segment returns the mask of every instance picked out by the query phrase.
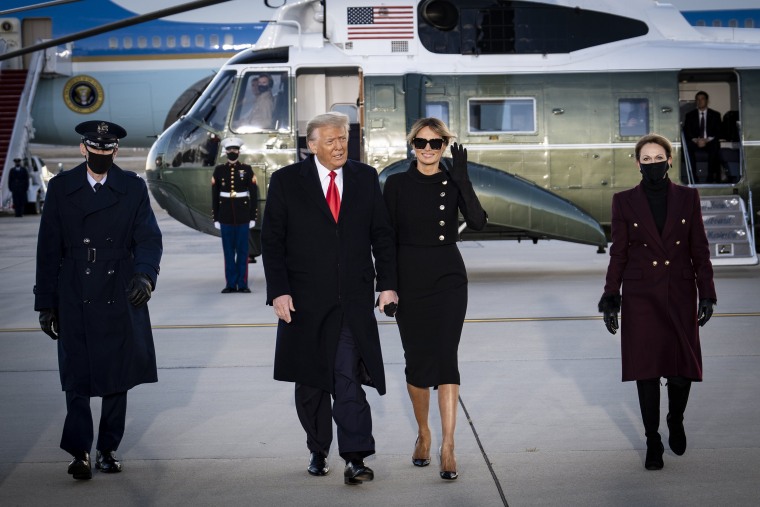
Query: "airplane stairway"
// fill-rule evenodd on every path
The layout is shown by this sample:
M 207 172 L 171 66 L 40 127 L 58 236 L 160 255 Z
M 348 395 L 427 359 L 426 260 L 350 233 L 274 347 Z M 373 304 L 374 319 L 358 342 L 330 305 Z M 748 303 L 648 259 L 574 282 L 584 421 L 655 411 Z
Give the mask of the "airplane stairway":
M 715 265 L 753 265 L 758 263 L 758 259 L 747 208 L 743 199 L 738 195 L 718 195 L 714 196 L 700 196 L 703 219 L 710 248 L 711 261 Z
M 27 77 L 27 70 L 10 70 L 4 69 L 0 71 L 0 176 L 1 176 L 9 152 L 11 139 L 16 119 L 20 101 Z

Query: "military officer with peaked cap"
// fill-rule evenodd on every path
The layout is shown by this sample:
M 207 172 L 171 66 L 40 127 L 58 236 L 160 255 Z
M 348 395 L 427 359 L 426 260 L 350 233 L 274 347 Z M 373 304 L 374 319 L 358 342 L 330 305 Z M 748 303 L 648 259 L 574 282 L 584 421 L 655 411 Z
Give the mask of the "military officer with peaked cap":
M 157 381 L 156 360 L 147 303 L 156 284 L 162 252 L 162 236 L 151 207 L 145 182 L 135 173 L 122 170 L 114 162 L 120 140 L 127 132 L 117 124 L 103 121 L 90 121 L 79 124 L 75 129 L 81 136 L 80 151 L 86 161 L 75 168 L 57 175 L 50 180 L 39 229 L 35 293 L 35 310 L 39 311 L 41 329 L 57 342 L 61 385 L 66 394 L 67 411 L 60 447 L 74 456 L 67 470 L 76 479 L 91 479 L 90 454 L 94 437 L 90 397 L 102 397 L 102 408 L 98 431 L 96 469 L 105 473 L 121 472 L 122 465 L 115 455 L 124 434 L 126 414 L 127 391 L 136 385 Z
M 243 292 L 250 293 L 248 278 L 249 230 L 254 227 L 257 213 L 257 182 L 251 166 L 238 161 L 242 141 L 238 138 L 228 138 L 222 143 L 228 162 L 216 166 L 212 178 L 212 213 L 215 227 L 220 230 L 224 255 L 226 285 L 221 293 Z

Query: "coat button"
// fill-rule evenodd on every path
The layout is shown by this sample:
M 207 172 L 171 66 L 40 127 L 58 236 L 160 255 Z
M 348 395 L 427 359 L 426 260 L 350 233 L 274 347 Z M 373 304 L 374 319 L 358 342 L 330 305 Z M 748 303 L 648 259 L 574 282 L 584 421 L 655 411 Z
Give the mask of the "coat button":
M 655 268 L 658 264 L 658 262 L 657 261 L 653 261 L 652 264 Z
M 90 244 L 90 239 L 88 238 L 84 238 L 83 241 L 84 244 Z
M 441 220 L 440 222 L 439 220 L 439 225 L 442 226 L 446 225 L 445 224 L 445 221 Z
M 446 180 L 445 179 L 442 183 L 443 185 L 447 185 L 448 181 Z
M 635 227 L 638 227 L 638 224 L 637 223 L 633 223 L 634 228 Z
M 686 222 L 685 218 L 684 220 L 683 218 L 681 221 L 682 224 L 685 224 Z
M 109 304 L 113 304 L 116 302 L 113 300 L 109 300 L 108 299 L 107 304 L 111 305 Z
M 91 274 L 91 270 L 90 268 L 86 268 L 85 270 L 85 274 L 87 275 Z
M 665 266 L 669 266 L 670 263 L 669 260 L 665 260 L 667 261 L 664 261 Z
M 676 245 L 681 245 L 679 244 L 681 243 L 679 239 L 677 242 L 676 240 Z
M 444 210 L 445 209 L 445 205 L 440 205 L 439 208 L 440 210 Z
M 441 192 L 440 195 L 440 197 L 444 197 L 446 194 L 445 192 Z
M 86 304 L 90 304 L 90 300 L 83 300 L 83 303 Z
M 113 239 L 109 237 L 107 239 L 106 237 L 106 242 L 111 243 L 113 242 Z
M 648 247 L 648 244 L 644 243 L 643 245 L 644 247 Z
M 115 272 L 115 270 L 111 269 L 107 271 L 107 275 L 113 275 Z
M 441 241 L 442 241 L 446 238 L 442 235 L 441 235 L 437 238 Z

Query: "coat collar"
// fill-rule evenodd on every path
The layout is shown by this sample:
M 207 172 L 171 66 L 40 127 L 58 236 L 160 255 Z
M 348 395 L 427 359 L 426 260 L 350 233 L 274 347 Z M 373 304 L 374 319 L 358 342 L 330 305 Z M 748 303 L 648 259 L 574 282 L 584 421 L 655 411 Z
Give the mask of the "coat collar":
M 71 202 L 87 215 L 114 205 L 118 202 L 121 195 L 125 194 L 127 185 L 125 172 L 115 165 L 109 171 L 106 185 L 98 193 L 94 193 L 87 179 L 86 163 L 83 163 L 70 171 L 66 178 L 66 194 L 70 196 Z
M 662 234 L 658 231 L 644 190 L 640 184 L 633 188 L 630 197 L 630 203 L 632 211 L 636 217 L 637 223 L 642 226 L 648 235 L 652 237 L 652 241 L 664 248 L 663 238 L 667 238 L 670 233 L 676 224 L 679 213 L 679 206 L 676 185 L 670 180 L 667 189 L 667 207 L 666 218 Z
M 322 213 L 332 221 L 333 218 L 326 201 L 319 178 L 318 171 L 314 159 L 314 155 L 309 156 L 301 162 L 300 176 L 302 177 L 302 183 L 308 195 L 315 203 Z M 339 216 L 339 221 L 344 214 L 346 209 L 350 209 L 356 198 L 356 177 L 357 169 L 354 165 L 351 160 L 347 160 L 343 167 L 343 192 L 341 196 L 341 202 Z

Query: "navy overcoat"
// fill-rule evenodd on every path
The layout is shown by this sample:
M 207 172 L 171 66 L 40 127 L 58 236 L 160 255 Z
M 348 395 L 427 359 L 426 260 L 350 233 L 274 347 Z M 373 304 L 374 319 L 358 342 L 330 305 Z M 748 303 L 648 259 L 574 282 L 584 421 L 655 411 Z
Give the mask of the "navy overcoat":
M 295 309 L 290 324 L 279 319 L 273 376 L 277 380 L 295 382 L 334 393 L 333 368 L 341 322 L 345 320 L 353 334 L 369 377 L 362 380 L 376 388 L 380 395 L 385 394 L 385 378 L 377 324 L 374 312 L 375 291 L 396 290 L 396 266 L 394 234 L 382 195 L 376 170 L 368 165 L 349 160 L 343 167 L 343 191 L 338 223 L 333 218 L 323 193 L 313 155 L 303 161 L 278 170 L 271 176 L 262 226 L 262 251 L 267 287 L 267 305 L 281 295 L 291 295 Z
M 100 396 L 125 391 L 139 384 L 157 381 L 156 359 L 147 304 L 137 308 L 128 302 L 126 290 L 132 275 L 137 272 L 146 274 L 155 286 L 162 254 L 162 236 L 151 207 L 145 182 L 136 173 L 124 171 L 114 165 L 108 172 L 105 185 L 95 194 L 87 179 L 85 163 L 57 175 L 50 182 L 40 224 L 37 251 L 37 268 L 35 292 L 35 310 L 57 308 L 59 317 L 58 357 L 62 389 L 88 396 Z
M 702 218 L 699 194 L 696 189 L 677 185 L 670 182 L 668 187 L 666 219 L 662 234 L 658 232 L 646 195 L 640 185 L 613 195 L 612 210 L 610 260 L 606 277 L 605 294 L 619 294 L 622 285 L 621 335 L 622 381 L 641 380 L 663 377 L 680 376 L 697 381 L 702 380 L 702 361 L 697 318 L 698 299 L 710 299 L 717 300 L 708 243 Z

